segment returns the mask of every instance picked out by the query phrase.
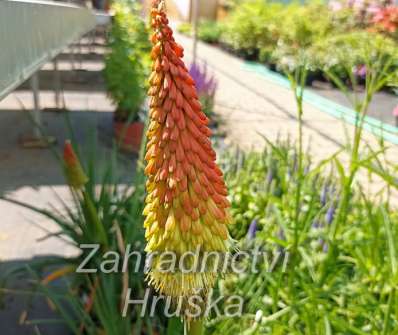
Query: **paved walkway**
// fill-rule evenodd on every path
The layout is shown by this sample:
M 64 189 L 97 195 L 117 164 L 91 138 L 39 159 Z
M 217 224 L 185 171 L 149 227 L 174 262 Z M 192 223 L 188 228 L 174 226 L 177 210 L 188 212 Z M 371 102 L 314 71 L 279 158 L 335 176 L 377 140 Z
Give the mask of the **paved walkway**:
M 285 138 L 289 135 L 294 141 L 298 137 L 295 99 L 291 91 L 269 81 L 262 76 L 247 69 L 244 65 L 244 61 L 217 48 L 204 43 L 199 43 L 198 50 L 199 59 L 207 64 L 218 80 L 219 84 L 216 97 L 216 113 L 224 120 L 223 125 L 227 135 L 227 142 L 245 149 L 260 148 L 264 146 L 265 142 L 262 135 L 274 142 L 278 137 Z M 345 123 L 338 119 L 318 110 L 309 104 L 304 104 L 304 130 L 305 146 L 309 147 L 315 161 L 327 158 L 341 149 L 347 142 L 347 135 L 352 136 L 354 127 Z M 175 38 L 184 46 L 186 61 L 190 62 L 192 46 L 192 39 L 177 33 Z M 366 181 L 373 194 L 384 188 L 384 183 L 377 178 L 368 183 L 368 176 L 364 173 L 361 177 L 361 182 Z M 386 157 L 396 165 L 398 161 L 398 146 L 386 142 L 389 147 Z M 365 131 L 363 146 L 369 145 L 375 150 L 379 149 L 378 140 L 371 134 Z M 338 156 L 347 163 L 347 157 L 344 153 Z

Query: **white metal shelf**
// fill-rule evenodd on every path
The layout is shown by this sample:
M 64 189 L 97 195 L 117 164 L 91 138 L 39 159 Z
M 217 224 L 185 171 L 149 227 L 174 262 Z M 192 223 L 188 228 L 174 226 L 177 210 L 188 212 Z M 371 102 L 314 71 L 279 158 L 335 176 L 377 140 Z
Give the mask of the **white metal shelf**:
M 89 9 L 69 4 L 49 1 L 7 0 L 0 0 L 0 100 L 27 79 L 45 63 L 52 59 L 67 46 L 95 27 L 96 23 L 95 17 Z

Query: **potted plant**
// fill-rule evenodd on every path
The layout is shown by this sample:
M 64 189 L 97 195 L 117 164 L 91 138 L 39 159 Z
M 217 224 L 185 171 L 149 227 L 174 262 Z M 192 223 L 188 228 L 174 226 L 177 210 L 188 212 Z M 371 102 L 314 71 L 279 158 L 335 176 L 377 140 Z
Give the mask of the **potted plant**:
M 139 10 L 137 6 L 131 6 L 124 2 L 117 2 L 113 5 L 114 17 L 114 21 L 109 36 L 110 53 L 106 56 L 104 74 L 108 92 L 111 98 L 117 106 L 114 116 L 114 133 L 118 144 L 124 149 L 138 153 L 139 149 L 144 127 L 143 121 L 144 117 L 143 105 L 146 95 L 146 79 L 149 69 L 149 57 L 150 45 L 148 35 L 145 24 L 139 15 Z

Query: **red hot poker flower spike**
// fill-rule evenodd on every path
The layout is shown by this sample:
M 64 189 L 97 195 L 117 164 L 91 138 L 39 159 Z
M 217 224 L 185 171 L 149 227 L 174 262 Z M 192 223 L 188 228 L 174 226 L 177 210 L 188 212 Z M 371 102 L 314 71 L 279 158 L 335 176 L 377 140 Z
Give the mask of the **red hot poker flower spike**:
M 147 198 L 144 212 L 147 244 L 146 251 L 154 253 L 173 252 L 179 261 L 186 252 L 201 251 L 193 259 L 185 260 L 186 265 L 191 265 L 196 261 L 203 261 L 205 252 L 218 252 L 222 254 L 228 250 L 229 238 L 227 226 L 232 220 L 228 212 L 227 188 L 223 180 L 223 174 L 215 162 L 216 154 L 212 148 L 210 138 L 211 132 L 208 126 L 209 120 L 203 112 L 199 101 L 194 83 L 182 59 L 184 53 L 182 47 L 176 43 L 165 13 L 163 1 L 153 1 L 151 13 L 151 21 L 154 32 L 151 39 L 153 44 L 151 55 L 153 62 L 149 93 L 150 99 L 150 123 L 147 133 L 148 141 L 146 154 Z M 150 282 L 160 293 L 177 298 L 187 298 L 196 292 L 201 291 L 204 297 L 214 284 L 217 274 L 217 265 L 206 263 L 204 272 L 194 271 L 186 273 L 179 271 L 165 271 L 161 256 L 155 256 L 152 260 L 151 270 L 149 274 Z

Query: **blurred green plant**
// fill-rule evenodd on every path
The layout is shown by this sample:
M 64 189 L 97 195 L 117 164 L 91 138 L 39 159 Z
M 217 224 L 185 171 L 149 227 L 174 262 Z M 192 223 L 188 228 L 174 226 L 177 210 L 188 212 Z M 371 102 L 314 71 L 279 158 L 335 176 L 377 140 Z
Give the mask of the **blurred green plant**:
M 297 173 L 298 163 L 298 158 L 297 151 L 289 140 L 279 140 L 274 143 L 267 145 L 263 152 L 252 152 L 246 153 L 242 151 L 232 152 L 227 152 L 221 159 L 223 169 L 228 184 L 232 207 L 231 210 L 234 220 L 234 224 L 230 228 L 231 236 L 238 240 L 245 238 L 250 224 L 256 219 L 260 231 L 268 221 L 267 214 L 269 205 L 275 202 L 282 201 L 281 198 L 294 194 L 296 184 L 292 182 L 293 176 Z M 322 183 L 318 175 L 315 181 L 308 178 L 306 186 L 308 192 L 313 189 L 314 182 Z M 309 156 L 305 156 L 305 169 L 308 170 L 310 166 Z M 288 207 L 292 209 L 292 202 Z
M 378 64 L 381 71 L 383 65 L 387 66 L 392 75 L 398 71 L 398 52 L 397 44 L 389 38 L 373 32 L 361 31 L 357 31 L 350 33 L 343 33 L 329 36 L 322 40 L 317 41 L 308 51 L 308 58 L 312 68 L 321 68 L 326 74 L 331 72 L 341 80 L 343 79 L 355 80 L 350 73 L 356 74 L 352 71 L 359 66 L 365 66 L 366 63 L 381 62 L 385 64 Z M 387 81 L 392 83 L 394 78 L 390 76 Z M 366 77 L 366 68 L 364 67 L 363 77 Z M 329 50 L 334 50 L 333 54 Z
M 209 43 L 218 43 L 221 37 L 222 31 L 222 24 L 215 21 L 208 20 L 204 20 L 200 22 L 198 29 L 198 38 L 203 41 Z
M 109 35 L 109 41 L 110 53 L 106 56 L 104 73 L 107 90 L 111 98 L 117 106 L 115 119 L 122 122 L 139 120 L 141 108 L 146 96 L 146 79 L 149 73 L 150 63 L 149 53 L 151 48 L 149 40 L 149 36 L 144 22 L 140 15 L 139 7 L 126 1 L 115 1 L 112 7 L 115 14 L 112 26 Z
M 145 188 L 142 167 L 139 163 L 132 183 L 118 172 L 118 160 L 116 151 L 103 157 L 94 142 L 86 155 L 87 161 L 81 166 L 78 158 L 70 144 L 66 142 L 63 164 L 67 182 L 70 186 L 73 202 L 68 202 L 64 199 L 58 198 L 61 209 L 42 209 L 11 199 L 3 199 L 31 210 L 54 222 L 58 229 L 55 233 L 49 233 L 44 238 L 56 237 L 65 243 L 70 244 L 78 250 L 77 256 L 69 258 L 57 257 L 38 264 L 28 271 L 29 276 L 35 278 L 36 293 L 47 298 L 61 317 L 57 322 L 65 324 L 73 334 L 112 334 L 117 335 L 146 332 L 151 334 L 162 329 L 162 323 L 159 318 L 146 316 L 142 319 L 139 305 L 128 310 L 127 318 L 122 313 L 128 288 L 131 292 L 130 299 L 143 299 L 146 287 L 144 277 L 143 262 L 135 257 L 128 257 L 128 271 L 122 271 L 123 261 L 120 261 L 116 271 L 101 271 L 105 259 L 114 260 L 114 254 L 118 254 L 122 260 L 127 251 L 140 253 L 145 260 L 144 246 L 145 248 L 142 212 L 144 204 Z M 100 269 L 94 273 L 76 272 L 80 264 L 85 264 L 86 269 Z M 29 323 L 37 325 L 51 323 L 55 320 L 30 320 Z M 99 250 L 91 257 L 92 248 L 81 248 L 82 245 L 99 245 Z
M 247 57 L 257 57 L 261 51 L 262 59 L 265 60 L 277 42 L 280 35 L 280 31 L 281 27 L 279 19 L 284 8 L 284 4 L 271 2 L 267 3 L 262 0 L 244 2 L 236 7 L 234 11 L 227 17 L 225 25 L 225 30 L 222 36 L 222 42 L 243 55 Z
M 198 27 L 198 38 L 203 41 L 209 43 L 217 43 L 220 41 L 221 35 L 223 31 L 223 23 L 215 21 L 209 20 L 200 20 Z M 185 22 L 182 23 L 177 26 L 177 31 L 185 35 L 192 35 L 192 24 Z
M 365 30 L 365 26 L 359 25 L 352 9 L 332 10 L 324 3 L 317 1 L 310 1 L 302 3 L 293 2 L 286 4 L 257 0 L 244 1 L 236 6 L 230 15 L 226 18 L 221 39 L 224 45 L 244 57 L 274 65 L 283 72 L 287 71 L 292 72 L 305 61 L 309 77 L 324 74 L 324 67 L 332 66 L 340 72 L 340 78 L 344 80 L 344 59 L 339 59 L 336 55 L 340 49 L 350 48 L 352 53 L 349 57 L 356 58 L 356 64 L 362 66 L 363 45 L 372 45 L 379 48 L 384 48 L 385 53 L 393 54 L 397 47 L 396 41 L 384 37 L 383 35 Z M 398 61 L 396 54 L 394 63 Z M 384 41 L 384 47 L 380 41 Z
M 181 22 L 177 27 L 177 31 L 182 34 L 186 35 L 190 35 L 192 32 L 192 25 L 190 23 L 186 22 Z
M 228 275 L 217 283 L 216 295 L 241 295 L 245 301 L 243 316 L 239 318 L 213 317 L 207 321 L 207 334 L 315 334 L 356 334 L 393 335 L 398 333 L 397 260 L 398 230 L 398 213 L 391 201 L 391 190 L 398 190 L 398 166 L 390 162 L 385 154 L 389 146 L 381 140 L 377 149 L 366 145 L 363 139 L 363 128 L 369 105 L 375 93 L 387 84 L 397 85 L 397 48 L 393 41 L 371 32 L 355 31 L 345 34 L 329 35 L 329 23 L 311 26 L 309 21 L 317 19 L 317 5 L 304 9 L 293 3 L 289 10 L 296 8 L 285 31 L 274 41 L 284 41 L 288 49 L 283 55 L 292 55 L 294 62 L 278 62 L 289 79 L 297 106 L 297 140 L 271 142 L 266 139 L 267 144 L 263 152 L 227 152 L 220 160 L 229 189 L 235 225 L 231 225 L 231 234 L 236 240 L 241 250 L 251 252 L 257 247 L 268 255 L 268 260 L 257 264 L 258 271 Z M 106 169 L 99 187 L 96 174 L 98 165 L 94 160 L 81 168 L 77 165 L 67 175 L 74 199 L 73 205 L 64 205 L 62 213 L 39 209 L 8 199 L 44 215 L 54 221 L 60 228 L 59 236 L 76 246 L 100 241 L 102 253 L 92 260 L 91 267 L 97 267 L 105 251 L 123 252 L 123 245 L 134 242 L 140 251 L 143 244 L 141 211 L 144 203 L 144 183 L 140 164 L 133 189 L 121 190 L 113 168 Z M 73 259 L 57 259 L 57 268 L 39 284 L 40 291 L 50 299 L 74 333 L 98 334 L 98 330 L 111 334 L 125 334 L 150 332 L 165 320 L 141 320 L 133 310 L 130 318 L 121 318 L 120 303 L 125 287 L 133 287 L 139 299 L 144 288 L 142 272 L 132 275 L 95 274 L 77 275 L 72 272 L 86 255 L 82 254 Z M 344 148 L 346 159 L 342 161 L 339 152 L 315 164 L 303 147 L 303 94 L 308 71 L 318 67 L 346 95 L 357 115 L 355 127 Z M 376 175 L 384 181 L 385 187 L 375 196 L 368 194 L 362 180 L 357 182 L 360 171 L 372 178 Z M 244 30 L 254 29 L 253 22 L 246 22 L 243 14 L 260 13 L 265 17 L 271 14 L 260 12 L 260 1 L 249 2 L 239 16 Z M 358 95 L 358 80 L 354 70 L 358 65 L 365 66 L 364 95 Z M 48 284 L 56 278 L 65 278 L 68 273 L 71 279 L 65 281 L 67 293 Z M 244 33 L 238 37 L 252 53 L 261 53 L 256 42 L 243 40 Z M 309 20 L 301 17 L 307 10 L 312 12 Z M 280 17 L 276 16 L 271 19 L 277 24 Z M 282 10 L 280 5 L 275 5 L 275 11 Z M 173 333 L 171 321 L 168 332 Z M 252 6 L 259 6 L 255 12 Z

